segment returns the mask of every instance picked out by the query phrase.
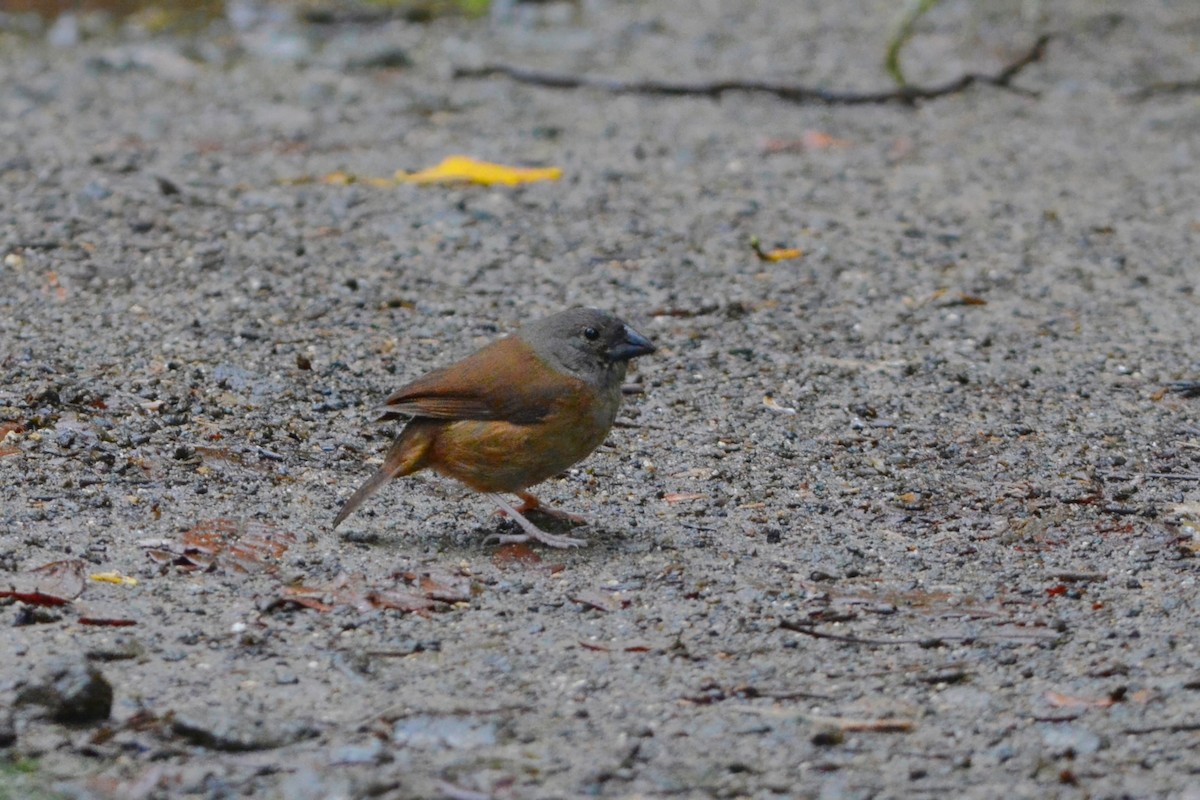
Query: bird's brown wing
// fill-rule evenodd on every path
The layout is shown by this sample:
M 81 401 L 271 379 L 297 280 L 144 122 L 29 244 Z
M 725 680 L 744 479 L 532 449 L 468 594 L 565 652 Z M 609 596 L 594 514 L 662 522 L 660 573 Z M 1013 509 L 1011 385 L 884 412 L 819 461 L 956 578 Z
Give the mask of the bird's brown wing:
M 381 420 L 391 420 L 406 416 L 453 420 L 502 420 L 519 424 L 529 424 L 540 421 L 550 410 L 565 389 L 574 388 L 577 381 L 554 371 L 534 354 L 533 350 L 515 335 L 500 340 L 449 366 L 432 372 L 401 388 L 386 399 Z

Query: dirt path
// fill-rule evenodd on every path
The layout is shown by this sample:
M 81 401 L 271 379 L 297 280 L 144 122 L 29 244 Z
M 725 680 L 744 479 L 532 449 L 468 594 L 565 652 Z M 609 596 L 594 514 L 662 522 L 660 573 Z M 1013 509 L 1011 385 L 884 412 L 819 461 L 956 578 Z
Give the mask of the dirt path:
M 1200 405 L 1172 383 L 1200 378 L 1196 349 L 1200 104 L 1187 91 L 1134 99 L 1138 87 L 1200 77 L 1193 3 L 1094 3 L 944 2 L 921 24 L 903 59 L 912 81 L 927 84 L 1000 69 L 1047 31 L 1059 34 L 1008 90 L 982 86 L 924 105 L 822 106 L 733 91 L 717 101 L 539 89 L 502 78 L 452 80 L 452 67 L 501 63 L 568 74 L 688 80 L 752 76 L 862 92 L 888 86 L 879 66 L 894 3 L 594 3 L 575 20 L 490 28 L 483 22 L 263 27 L 193 40 L 104 38 L 65 49 L 19 41 L 0 57 L 0 422 L 17 428 L 0 448 L 0 583 L 79 598 L 63 608 L 8 604 L 0 634 L 0 737 L 14 760 L 0 770 L 0 796 L 171 797 L 901 797 L 1191 797 L 1200 781 L 1200 607 Z M 607 446 L 538 494 L 591 518 L 584 551 L 500 550 L 481 541 L 500 526 L 488 503 L 433 477 L 394 484 L 334 535 L 327 524 L 395 432 L 369 424 L 372 409 L 397 385 L 535 317 L 578 302 L 617 310 L 660 345 L 632 374 L 640 382 Z M 451 154 L 563 168 L 563 179 L 514 188 L 333 185 L 300 180 L 340 170 L 367 177 L 426 167 Z M 804 256 L 764 263 L 749 250 L 751 237 Z M 109 571 L 137 579 L 137 586 L 90 580 Z M 411 67 L 371 68 L 402 51 Z

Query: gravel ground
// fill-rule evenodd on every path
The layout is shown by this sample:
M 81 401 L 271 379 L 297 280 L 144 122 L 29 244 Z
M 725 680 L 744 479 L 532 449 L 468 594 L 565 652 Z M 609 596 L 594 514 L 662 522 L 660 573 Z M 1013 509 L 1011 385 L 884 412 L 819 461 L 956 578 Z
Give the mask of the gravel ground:
M 895 14 L 893 2 L 594 2 L 577 9 L 521 10 L 512 21 L 302 25 L 271 17 L 185 39 L 105 34 L 65 48 L 8 34 L 0 54 L 0 421 L 10 433 L 0 449 L 0 584 L 78 599 L 59 608 L 5 600 L 0 681 L 0 797 L 832 797 L 1200 797 L 1200 560 L 1200 403 L 1180 383 L 1200 377 L 1194 334 L 1200 283 L 1200 100 L 1194 90 L 1134 96 L 1139 88 L 1200 77 L 1200 18 L 1193 2 L 943 2 L 922 21 L 903 57 L 910 79 L 923 85 L 1001 69 L 1045 31 L 1059 34 L 1008 90 L 982 85 L 921 105 L 811 106 L 735 91 L 716 100 L 545 90 L 504 79 L 454 80 L 451 68 L 499 62 L 572 74 L 686 79 L 767 78 L 845 90 L 887 87 L 879 62 Z M 578 302 L 615 310 L 660 345 L 630 373 L 638 385 L 605 447 L 538 493 L 589 518 L 589 548 L 565 552 L 484 544 L 502 526 L 487 501 L 436 477 L 395 482 L 335 534 L 328 526 L 341 501 L 376 465 L 396 428 L 371 424 L 372 411 L 393 388 L 532 319 Z M 563 168 L 563 179 L 514 188 L 339 185 L 304 180 L 339 170 L 370 177 L 426 167 L 451 154 Z M 757 235 L 766 247 L 800 247 L 800 259 L 760 262 L 747 245 Z M 135 587 L 90 579 L 108 571 L 138 579 Z

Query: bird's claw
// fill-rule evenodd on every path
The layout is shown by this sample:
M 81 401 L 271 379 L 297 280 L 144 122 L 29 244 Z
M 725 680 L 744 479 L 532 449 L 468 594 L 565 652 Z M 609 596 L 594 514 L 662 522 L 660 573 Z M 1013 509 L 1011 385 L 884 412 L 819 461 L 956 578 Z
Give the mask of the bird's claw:
M 492 497 L 496 504 L 525 532 L 521 534 L 493 534 L 487 538 L 487 542 L 495 541 L 501 544 L 522 543 L 535 540 L 549 547 L 558 548 L 580 547 L 586 544 L 586 540 L 552 534 L 542 530 L 528 520 L 499 494 L 493 494 Z
M 540 530 L 538 534 L 492 534 L 485 538 L 485 544 L 513 544 L 524 543 L 535 540 L 549 547 L 561 549 L 586 546 L 586 540 L 552 534 Z

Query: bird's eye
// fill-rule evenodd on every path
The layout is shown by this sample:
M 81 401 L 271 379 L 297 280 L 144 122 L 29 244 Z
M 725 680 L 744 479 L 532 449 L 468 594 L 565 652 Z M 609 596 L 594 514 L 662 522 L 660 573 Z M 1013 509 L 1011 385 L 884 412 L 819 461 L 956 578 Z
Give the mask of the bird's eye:
M 586 339 L 591 340 L 595 340 L 599 337 L 599 332 L 595 328 L 591 327 L 586 327 L 583 332 Z

